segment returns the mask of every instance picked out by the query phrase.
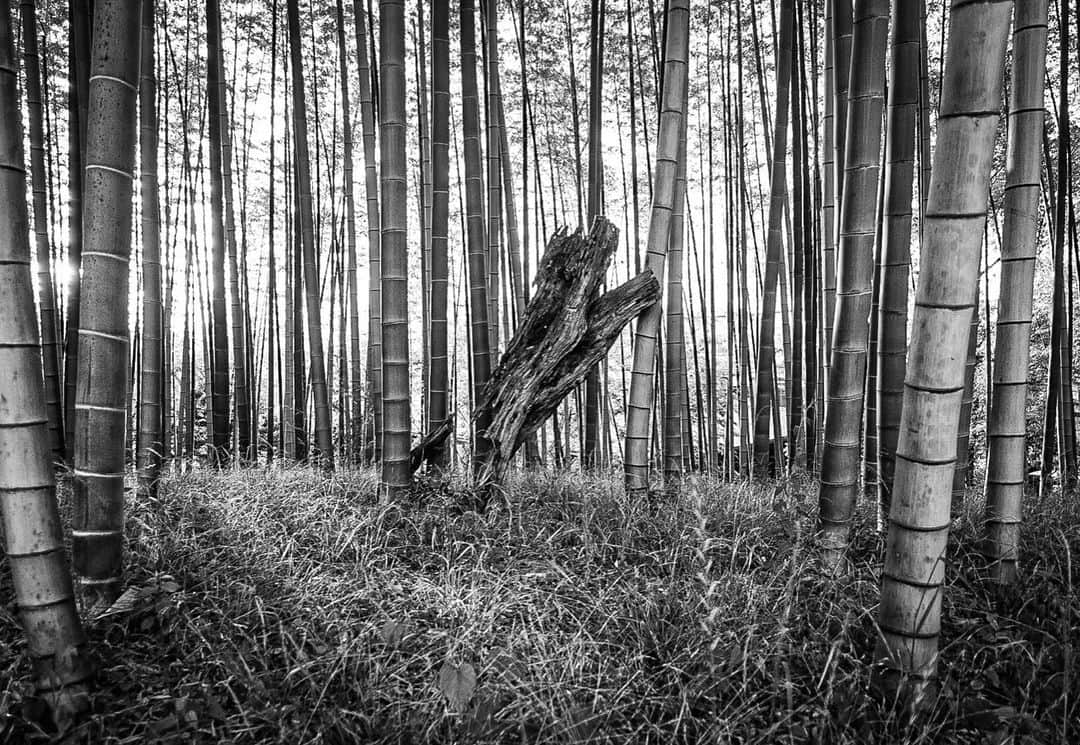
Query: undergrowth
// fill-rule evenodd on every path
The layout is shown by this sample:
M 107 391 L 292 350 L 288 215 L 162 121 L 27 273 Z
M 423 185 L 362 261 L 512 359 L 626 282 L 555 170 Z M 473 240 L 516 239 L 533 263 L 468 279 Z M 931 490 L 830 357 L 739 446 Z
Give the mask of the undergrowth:
M 853 536 L 850 573 L 840 579 L 822 576 L 813 559 L 814 495 L 810 482 L 731 487 L 694 478 L 676 495 L 635 502 L 625 497 L 617 476 L 516 474 L 505 501 L 482 515 L 462 510 L 464 485 L 424 482 L 403 502 L 378 505 L 374 473 L 359 470 L 328 476 L 296 469 L 219 473 L 199 471 L 165 480 L 156 501 L 136 500 L 128 506 L 128 590 L 111 611 L 89 623 L 89 637 L 100 665 L 94 714 L 63 738 L 66 742 L 165 743 L 541 742 L 684 743 L 1034 743 L 1080 741 L 1076 650 L 1079 644 L 1080 507 L 1063 497 L 1031 509 L 1024 531 L 1024 580 L 1018 589 L 1001 595 L 981 576 L 976 500 L 953 536 L 944 617 L 940 696 L 917 723 L 899 716 L 869 693 L 882 543 L 867 507 Z M 28 717 L 27 667 L 6 564 L 0 573 L 0 743 L 22 743 L 48 739 Z

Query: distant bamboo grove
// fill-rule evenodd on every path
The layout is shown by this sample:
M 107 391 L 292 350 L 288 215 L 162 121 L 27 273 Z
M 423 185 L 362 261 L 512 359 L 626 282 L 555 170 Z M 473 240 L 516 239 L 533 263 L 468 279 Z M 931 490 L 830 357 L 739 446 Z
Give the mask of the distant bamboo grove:
M 498 457 L 528 468 L 623 469 L 628 494 L 678 490 L 692 471 L 725 481 L 812 478 L 819 484 L 818 543 L 823 567 L 842 575 L 858 500 L 876 505 L 885 542 L 875 661 L 881 687 L 918 703 L 936 674 L 947 543 L 953 515 L 978 476 L 986 496 L 983 550 L 991 577 L 1006 585 L 1022 577 L 1018 547 L 1025 497 L 1076 487 L 1074 317 L 1080 260 L 1070 142 L 1080 17 L 1068 0 L 771 0 L 712 4 L 699 0 L 459 0 L 251 1 L 7 0 L 0 24 L 0 495 L 8 556 L 39 688 L 58 709 L 82 709 L 93 673 L 79 616 L 111 605 L 123 590 L 125 478 L 133 465 L 138 499 L 155 498 L 162 473 L 306 463 L 323 469 L 377 467 L 384 501 L 412 489 L 415 473 L 473 472 L 478 489 L 499 489 Z M 505 354 L 530 317 L 546 244 L 609 221 L 620 234 L 604 288 L 651 274 L 661 291 L 545 420 L 505 429 L 492 402 Z M 55 496 L 55 465 L 71 476 L 70 526 L 63 525 Z M 583 304 L 601 308 L 599 287 Z

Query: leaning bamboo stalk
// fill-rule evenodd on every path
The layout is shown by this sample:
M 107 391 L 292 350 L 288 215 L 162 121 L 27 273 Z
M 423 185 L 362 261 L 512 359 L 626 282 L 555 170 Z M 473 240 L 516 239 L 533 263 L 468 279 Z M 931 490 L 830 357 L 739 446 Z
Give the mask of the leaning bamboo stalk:
M 665 52 L 665 69 L 655 174 L 645 268 L 663 282 L 673 208 L 680 134 L 685 116 L 685 93 L 688 82 L 689 28 L 689 0 L 671 0 L 668 9 L 668 33 Z M 635 333 L 634 354 L 625 444 L 624 467 L 627 492 L 640 495 L 648 489 L 648 459 L 650 415 L 653 409 L 657 343 L 662 312 L 661 303 L 656 303 L 645 310 L 639 319 Z

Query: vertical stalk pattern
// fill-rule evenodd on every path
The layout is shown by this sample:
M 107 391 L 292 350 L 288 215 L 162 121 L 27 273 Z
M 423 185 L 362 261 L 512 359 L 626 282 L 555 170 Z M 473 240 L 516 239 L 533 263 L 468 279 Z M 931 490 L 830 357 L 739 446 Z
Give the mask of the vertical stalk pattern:
M 381 291 L 381 224 L 379 202 L 379 181 L 377 169 L 375 115 L 369 58 L 368 32 L 365 12 L 360 0 L 353 0 L 358 66 L 358 91 L 365 170 L 366 217 L 368 226 L 369 310 L 367 360 L 369 392 L 369 408 L 372 413 L 368 419 L 371 429 L 372 457 L 375 463 L 381 461 L 382 438 L 382 402 Z
M 310 362 L 310 383 L 314 400 L 316 460 L 327 470 L 333 467 L 333 451 L 331 437 L 331 420 L 323 345 L 320 296 L 319 291 L 320 278 L 317 267 L 311 187 L 306 98 L 302 62 L 301 35 L 297 0 L 290 0 L 287 4 L 292 80 L 295 171 L 297 183 L 298 218 Z
M 1002 584 L 1017 581 L 1019 558 L 1019 539 L 1026 474 L 1026 420 L 1033 294 L 1040 216 L 1040 150 L 1043 136 L 1048 6 L 1047 0 L 1032 0 L 1016 5 L 1014 25 L 1012 79 L 1009 104 L 1009 130 L 1000 283 L 992 391 L 987 425 L 989 446 L 986 485 L 986 532 L 983 550 L 992 576 Z
M 786 160 L 794 27 L 794 0 L 783 0 L 780 10 L 780 25 L 777 60 L 776 106 L 771 158 L 771 190 L 768 214 L 768 234 L 766 242 L 766 257 L 759 324 L 757 366 L 757 386 L 754 409 L 753 456 L 755 474 L 764 476 L 769 469 L 771 444 L 770 429 L 774 405 L 779 408 L 779 400 L 775 397 L 775 333 L 777 288 L 783 264 L 784 216 L 787 199 L 787 175 Z
M 676 484 L 687 464 L 684 455 L 683 409 L 686 398 L 683 373 L 685 353 L 683 319 L 683 282 L 686 185 L 686 118 L 684 117 L 679 145 L 673 207 L 667 256 L 668 265 L 664 364 L 663 433 L 663 471 L 669 487 Z
M 142 40 L 139 100 L 140 136 L 140 193 L 142 205 L 142 337 L 137 464 L 139 488 L 146 495 L 155 495 L 163 456 L 163 338 L 162 269 L 160 243 L 160 216 L 158 182 L 157 83 L 155 75 L 154 32 L 155 25 L 154 0 L 142 0 Z
M 383 447 L 380 491 L 384 499 L 390 498 L 411 485 L 410 452 L 410 419 L 407 210 L 404 0 L 381 0 L 379 46 L 380 80 L 379 91 L 381 216 L 382 232 L 381 238 L 383 414 Z
M 93 45 L 90 73 L 83 222 L 82 283 L 80 299 L 79 351 L 75 411 L 74 489 L 72 515 L 72 546 L 74 570 L 85 607 L 114 601 L 121 588 L 124 512 L 125 443 L 129 369 L 128 267 L 131 250 L 133 182 L 136 134 L 136 99 L 139 71 L 140 0 L 99 0 L 95 3 Z
M 450 109 L 449 56 L 449 0 L 434 0 L 432 7 L 432 120 L 431 143 L 432 171 L 431 260 L 430 272 L 431 284 L 431 368 L 429 379 L 428 431 L 434 431 L 447 420 L 449 392 L 448 375 L 448 336 L 447 313 L 449 274 L 448 242 L 449 194 L 449 121 Z M 436 468 L 444 468 L 447 462 L 445 449 L 441 446 L 432 459 Z
M 491 371 L 491 353 L 488 323 L 487 261 L 484 236 L 482 155 L 480 140 L 479 98 L 476 74 L 475 25 L 473 0 L 460 0 L 460 17 L 462 82 L 463 154 L 465 166 L 464 182 L 468 265 L 472 388 L 474 402 L 480 400 Z M 479 467 L 492 445 L 485 432 L 491 420 L 483 412 L 474 422 L 473 467 Z
M 345 230 L 348 298 L 347 307 L 349 326 L 349 356 L 351 363 L 349 383 L 352 430 L 348 439 L 350 460 L 357 464 L 362 450 L 363 432 L 361 414 L 363 383 L 363 369 L 361 365 L 360 340 L 360 316 L 357 268 L 356 233 L 356 212 L 353 185 L 353 143 L 351 105 L 348 78 L 348 61 L 346 47 L 343 0 L 337 0 L 336 4 L 343 138 L 343 186 L 345 206 Z M 341 353 L 344 358 L 344 348 Z
M 226 260 L 225 253 L 224 194 L 222 171 L 222 119 L 220 111 L 219 78 L 222 72 L 221 55 L 220 7 L 219 0 L 206 0 L 207 85 L 206 92 L 209 141 L 210 193 L 211 290 L 212 302 L 211 316 L 212 320 L 210 366 L 212 373 L 210 388 L 212 416 L 207 417 L 212 436 L 210 451 L 211 464 L 220 465 L 227 463 L 230 446 L 229 410 L 230 350 L 228 340 L 228 322 L 225 293 Z

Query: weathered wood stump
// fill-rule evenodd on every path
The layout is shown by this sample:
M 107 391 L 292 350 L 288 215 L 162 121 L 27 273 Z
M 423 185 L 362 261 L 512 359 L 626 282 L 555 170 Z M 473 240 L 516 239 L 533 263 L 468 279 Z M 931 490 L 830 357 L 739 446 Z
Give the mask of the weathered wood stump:
M 481 413 L 490 413 L 490 424 L 486 432 L 494 447 L 475 467 L 481 490 L 500 484 L 519 447 L 550 417 L 559 403 L 584 379 L 588 371 L 604 357 L 628 322 L 660 299 L 660 284 L 649 270 L 601 296 L 599 292 L 617 244 L 618 229 L 602 217 L 597 219 L 589 232 L 559 230 L 550 238 L 534 282 L 535 290 L 516 331 L 484 389 L 472 417 L 476 420 Z M 449 426 L 428 435 L 413 451 L 416 467 L 439 440 L 450 434 Z

